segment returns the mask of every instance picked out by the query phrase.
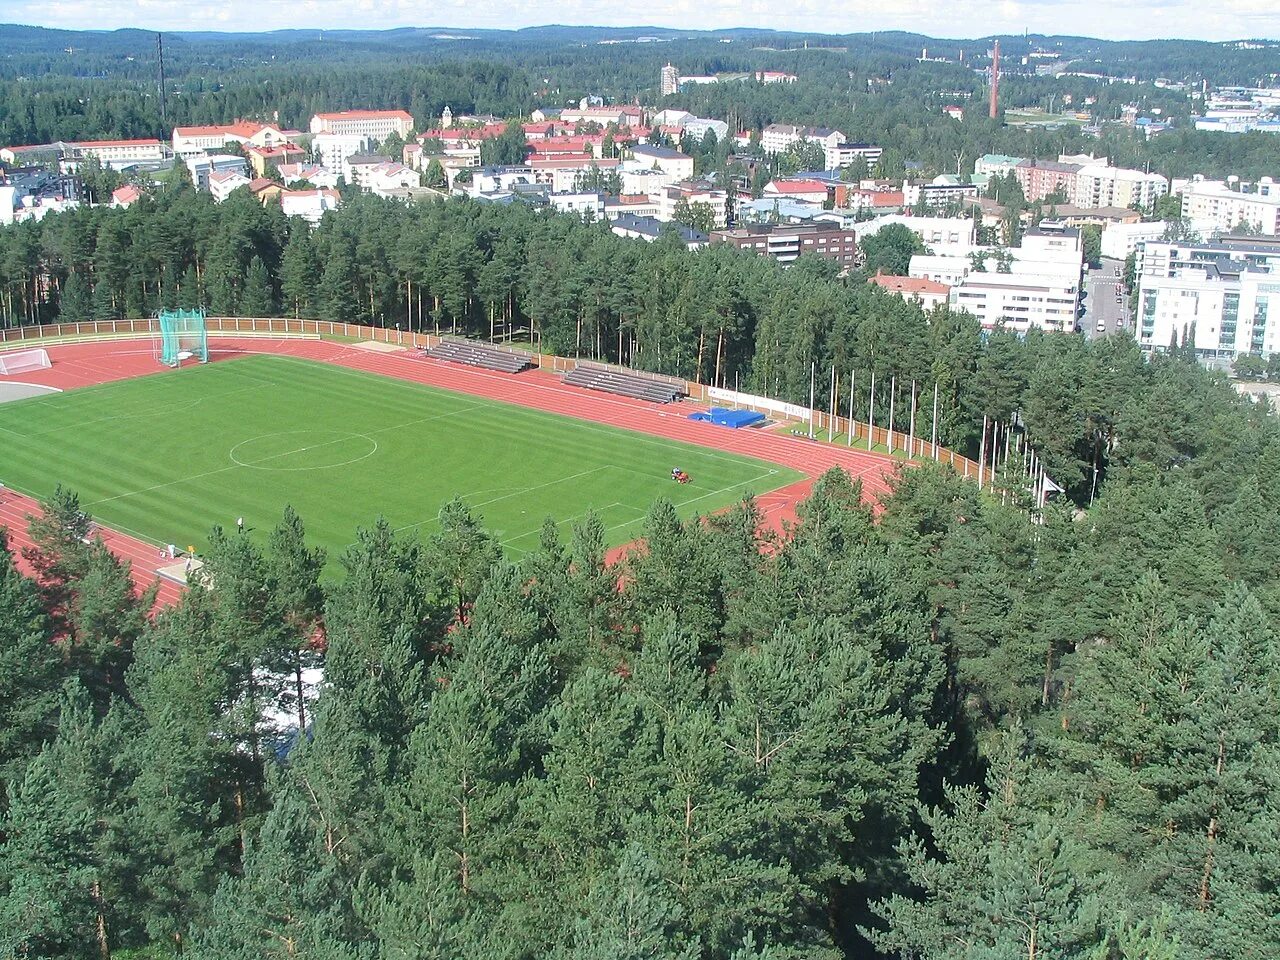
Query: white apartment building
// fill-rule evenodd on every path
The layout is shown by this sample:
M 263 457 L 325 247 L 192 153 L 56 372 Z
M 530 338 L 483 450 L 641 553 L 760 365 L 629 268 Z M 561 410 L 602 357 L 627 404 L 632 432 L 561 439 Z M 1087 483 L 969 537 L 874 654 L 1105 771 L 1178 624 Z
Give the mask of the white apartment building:
M 342 134 L 322 134 L 314 136 L 312 147 L 322 166 L 335 171 L 341 171 L 348 158 L 363 153 L 370 148 L 370 139 L 362 136 Z
M 1137 208 L 1150 212 L 1157 198 L 1169 193 L 1169 180 L 1158 174 L 1091 163 L 1077 171 L 1073 201 L 1075 205 L 1088 208 L 1106 207 Z
M 1199 356 L 1230 359 L 1248 352 L 1266 357 L 1280 349 L 1280 243 L 1234 240 L 1214 243 L 1151 243 L 1144 247 L 1136 323 L 1138 344 L 1151 351 L 1165 350 L 1174 345 L 1192 345 Z
M 1076 324 L 1079 287 L 1077 277 L 1070 279 L 1062 275 L 974 272 L 952 287 L 949 297 L 950 308 L 957 310 L 963 309 L 974 315 L 985 329 L 1002 328 L 1023 334 L 1033 328 L 1056 332 L 1072 332 Z
M 1101 238 L 1101 255 L 1105 258 L 1124 260 L 1131 254 L 1136 253 L 1140 245 L 1161 240 L 1169 225 L 1163 221 L 1128 224 L 1114 223 L 1108 225 L 1103 231 Z
M 826 169 L 840 168 L 842 156 L 841 147 L 845 145 L 846 138 L 840 131 L 828 128 L 805 127 L 789 124 L 770 124 L 762 129 L 761 146 L 766 154 L 781 154 L 794 144 L 804 141 L 816 144 L 823 149 Z M 846 164 L 851 163 L 859 148 L 874 150 L 878 148 L 850 144 Z M 876 162 L 868 159 L 869 164 Z M 880 159 L 877 152 L 876 160 Z
M 828 169 L 838 169 L 846 167 L 854 163 L 856 159 L 861 158 L 865 160 L 869 169 L 877 164 L 883 153 L 883 148 L 875 145 L 856 143 L 839 143 L 834 149 L 824 148 Z
M 875 234 L 883 227 L 892 224 L 901 224 L 915 233 L 932 253 L 953 256 L 965 256 L 976 247 L 976 225 L 972 218 L 964 217 L 944 217 L 910 216 L 891 214 L 860 223 L 856 225 L 859 240 Z
M 677 93 L 679 90 L 679 73 L 677 68 L 668 62 L 660 71 L 660 95 L 664 97 Z
M 928 183 L 905 182 L 903 188 L 904 205 L 911 208 L 920 205 L 930 209 L 940 209 L 959 204 L 966 199 L 976 199 L 979 194 L 979 187 L 973 183 L 958 182 L 955 178 L 947 175 L 941 175 Z
M 1280 186 L 1269 177 L 1262 177 L 1254 192 L 1247 193 L 1233 189 L 1226 182 L 1197 179 L 1187 184 L 1182 191 L 1182 215 L 1203 232 L 1229 232 L 1243 222 L 1266 236 L 1280 235 Z
M 402 110 L 349 110 L 332 113 L 315 114 L 310 120 L 310 132 L 314 134 L 333 134 L 357 136 L 380 143 L 393 133 L 407 139 L 414 126 L 413 116 Z
M 648 145 L 636 145 L 631 148 L 632 159 L 644 167 L 657 170 L 678 180 L 686 179 L 694 175 L 694 159 L 680 151 L 664 147 Z
M 644 194 L 656 197 L 662 189 L 676 182 L 678 178 L 658 170 L 640 167 L 625 163 L 619 168 L 622 194 L 640 195 Z
M 718 143 L 724 142 L 729 133 L 729 127 L 725 121 L 689 116 L 682 121 L 680 125 L 683 133 L 691 137 L 696 141 L 701 142 L 704 138 L 707 132 L 713 133 Z
M 548 202 L 551 207 L 558 212 L 573 213 L 584 219 L 599 220 L 604 218 L 605 212 L 605 199 L 603 194 L 592 192 L 565 192 L 548 194 Z
M 138 163 L 157 162 L 167 158 L 165 146 L 161 141 L 154 139 L 135 140 L 91 141 L 70 144 L 77 159 L 96 159 L 104 168 L 121 169 Z

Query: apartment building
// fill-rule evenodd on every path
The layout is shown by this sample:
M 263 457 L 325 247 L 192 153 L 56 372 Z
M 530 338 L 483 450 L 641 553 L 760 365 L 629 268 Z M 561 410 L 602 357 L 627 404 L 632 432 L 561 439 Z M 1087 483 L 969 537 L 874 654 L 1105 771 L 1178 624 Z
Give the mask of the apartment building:
M 679 70 L 669 62 L 660 69 L 660 96 L 665 97 L 679 92 Z
M 230 173 L 237 173 L 247 180 L 249 172 L 247 161 L 242 157 L 223 154 L 203 155 L 190 158 L 185 161 L 190 173 L 192 182 L 197 189 L 207 191 L 211 189 L 210 178 L 213 174 Z
M 1077 321 L 1079 278 L 1049 274 L 972 272 L 950 290 L 949 303 L 952 309 L 966 311 L 974 315 L 985 329 L 1004 328 L 1021 334 L 1033 329 L 1057 332 L 1072 332 Z
M 1162 351 L 1177 345 L 1191 345 L 1200 357 L 1231 359 L 1248 352 L 1266 357 L 1280 349 L 1280 241 L 1257 238 L 1229 238 L 1215 242 L 1193 243 L 1158 242 L 1146 244 L 1142 252 L 1136 328 L 1137 342 L 1148 351 Z
M 730 230 L 721 229 L 711 232 L 711 243 L 728 243 L 740 249 L 771 257 L 784 264 L 793 262 L 804 254 L 812 254 L 838 263 L 846 271 L 856 268 L 862 261 L 856 232 L 833 223 L 818 222 L 798 225 L 755 225 L 740 227 Z
M 1169 180 L 1158 174 L 1098 164 L 1083 166 L 1077 173 L 1074 192 L 1069 199 L 1077 206 L 1087 208 L 1107 207 L 1136 208 L 1150 212 L 1157 198 L 1169 193 Z
M 1075 203 L 1075 194 L 1077 175 L 1081 168 L 1081 164 L 1031 159 L 1019 162 L 1013 170 L 1027 202 L 1041 201 L 1052 195 L 1061 195 L 1067 203 Z
M 657 193 L 659 208 L 658 219 L 663 222 L 674 222 L 676 209 L 682 200 L 690 205 L 703 204 L 710 207 L 714 214 L 714 228 L 723 229 L 728 222 L 729 208 L 729 197 L 728 192 L 702 183 L 690 182 L 674 184 L 663 188 Z
M 414 126 L 413 116 L 403 110 L 349 110 L 337 112 L 316 114 L 310 119 L 310 132 L 314 134 L 333 134 L 355 136 L 381 143 L 393 133 L 407 139 Z
M 73 158 L 82 160 L 94 158 L 105 168 L 118 170 L 140 163 L 154 163 L 167 159 L 167 152 L 162 141 L 155 139 L 87 141 L 68 144 Z
M 1024 162 L 1024 158 L 995 154 L 988 154 L 979 158 L 975 163 L 974 171 L 975 175 L 990 177 L 1005 176 L 1016 171 L 1017 166 Z
M 806 127 L 789 124 L 771 124 L 763 128 L 760 145 L 766 154 L 778 154 L 786 152 L 794 143 L 805 142 L 816 144 L 823 149 L 827 169 L 835 169 L 852 162 L 860 149 L 867 151 L 876 151 L 880 149 L 867 145 L 847 144 L 845 137 L 840 131 L 828 128 Z M 875 159 L 880 159 L 877 151 Z M 869 164 L 876 162 L 868 159 Z M 847 160 L 843 165 L 841 159 Z
M 1270 177 L 1262 177 L 1252 192 L 1234 188 L 1226 182 L 1198 179 L 1187 184 L 1182 190 L 1182 215 L 1198 229 L 1206 233 L 1229 232 L 1239 225 L 1244 224 L 1266 236 L 1280 236 L 1280 186 Z
M 346 160 L 352 156 L 364 153 L 370 146 L 370 138 L 353 134 L 319 134 L 312 139 L 312 149 L 323 167 L 336 171 L 341 170 Z
M 631 148 L 632 159 L 645 168 L 656 169 L 679 180 L 692 177 L 694 173 L 694 159 L 680 151 L 664 147 L 649 145 L 637 145 Z

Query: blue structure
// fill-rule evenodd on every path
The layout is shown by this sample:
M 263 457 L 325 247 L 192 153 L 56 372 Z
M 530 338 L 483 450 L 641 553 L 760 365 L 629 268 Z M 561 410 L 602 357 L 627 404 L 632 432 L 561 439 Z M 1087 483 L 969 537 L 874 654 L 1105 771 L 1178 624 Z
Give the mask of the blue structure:
M 748 410 L 740 410 L 714 407 L 706 412 L 697 412 L 689 415 L 689 419 L 702 422 L 708 422 L 732 428 L 741 428 L 753 426 L 763 423 L 767 420 L 764 414 Z

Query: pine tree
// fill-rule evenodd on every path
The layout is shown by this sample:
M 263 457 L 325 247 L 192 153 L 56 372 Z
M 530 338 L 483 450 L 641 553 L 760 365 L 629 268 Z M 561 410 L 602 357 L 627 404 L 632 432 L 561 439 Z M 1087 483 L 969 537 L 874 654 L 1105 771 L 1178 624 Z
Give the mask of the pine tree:
M 315 293 L 321 274 L 312 239 L 308 228 L 298 226 L 291 230 L 281 263 L 280 273 L 281 291 L 288 313 L 295 317 L 311 315 L 315 299 Z
M 19 573 L 9 550 L 7 532 L 0 527 L 0 676 L 7 678 L 0 686 L 0 787 L 20 774 L 25 762 L 35 755 L 54 733 L 59 690 L 63 676 L 60 657 L 53 643 L 50 626 L 41 606 L 36 584 Z
M 255 256 L 251 259 L 245 275 L 244 289 L 239 304 L 240 315 L 251 317 L 270 317 L 276 314 L 275 296 L 270 275 L 261 259 Z
M 59 318 L 61 322 L 80 322 L 93 319 L 93 311 L 92 293 L 88 284 L 79 271 L 71 271 L 63 285 L 59 309 Z

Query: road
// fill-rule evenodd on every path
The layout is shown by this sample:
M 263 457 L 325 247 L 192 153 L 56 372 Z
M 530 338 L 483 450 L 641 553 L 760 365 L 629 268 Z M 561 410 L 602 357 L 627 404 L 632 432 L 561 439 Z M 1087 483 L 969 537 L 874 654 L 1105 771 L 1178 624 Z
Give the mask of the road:
M 1103 259 L 1101 269 L 1089 269 L 1086 282 L 1085 314 L 1081 322 L 1085 335 L 1090 338 L 1106 336 L 1128 326 L 1128 305 L 1123 289 L 1123 261 Z

